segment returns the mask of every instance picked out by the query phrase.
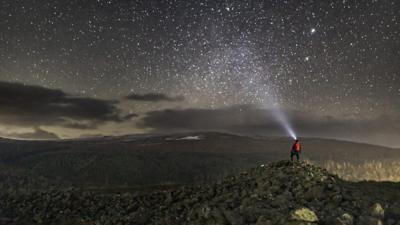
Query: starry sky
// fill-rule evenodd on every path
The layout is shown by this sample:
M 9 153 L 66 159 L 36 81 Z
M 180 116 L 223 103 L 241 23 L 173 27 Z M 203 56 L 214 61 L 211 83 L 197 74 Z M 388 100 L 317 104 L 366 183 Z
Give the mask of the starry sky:
M 247 1 L 231 0 L 100 0 L 94 1 L 70 0 L 38 1 L 0 0 L 0 135 L 6 137 L 36 139 L 71 138 L 142 133 L 155 133 L 209 130 L 262 135 L 287 135 L 271 113 L 276 108 L 287 117 L 299 136 L 313 136 L 344 139 L 396 147 L 400 146 L 400 2 L 396 0 L 373 0 L 363 1 L 351 0 L 329 1 L 303 0 L 251 0 Z

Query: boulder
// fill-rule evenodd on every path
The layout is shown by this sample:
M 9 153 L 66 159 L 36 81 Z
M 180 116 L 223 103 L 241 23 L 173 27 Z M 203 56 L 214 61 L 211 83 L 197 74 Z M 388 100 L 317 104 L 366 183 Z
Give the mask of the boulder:
M 344 213 L 342 216 L 338 217 L 335 224 L 338 225 L 352 225 L 354 224 L 354 220 L 353 216 L 347 213 Z
M 355 224 L 360 225 L 383 225 L 383 222 L 379 219 L 373 217 L 367 216 L 360 216 L 358 222 Z
M 370 212 L 372 217 L 379 219 L 383 219 L 384 217 L 384 210 L 380 203 L 375 203 L 371 208 Z
M 294 221 L 307 222 L 312 222 L 310 223 L 318 222 L 318 218 L 316 214 L 311 210 L 305 207 L 299 209 L 292 211 L 292 212 L 290 216 L 290 220 Z

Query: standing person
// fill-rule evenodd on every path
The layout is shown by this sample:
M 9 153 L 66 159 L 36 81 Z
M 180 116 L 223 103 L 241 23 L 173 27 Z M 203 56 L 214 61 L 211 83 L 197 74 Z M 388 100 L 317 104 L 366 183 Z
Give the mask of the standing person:
M 299 140 L 297 139 L 296 138 L 295 142 L 292 147 L 290 157 L 292 162 L 293 160 L 293 156 L 295 155 L 298 162 L 300 158 L 301 148 L 301 146 Z

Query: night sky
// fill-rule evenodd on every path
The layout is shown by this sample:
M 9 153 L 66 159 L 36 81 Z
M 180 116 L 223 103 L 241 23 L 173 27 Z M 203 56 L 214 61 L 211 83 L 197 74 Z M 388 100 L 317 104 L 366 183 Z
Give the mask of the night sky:
M 261 135 L 287 135 L 271 114 L 271 109 L 278 108 L 287 116 L 299 136 L 313 136 L 341 139 L 400 147 L 400 0 L 354 0 L 326 1 L 306 0 L 244 1 L 184 0 L 102 1 L 59 0 L 47 1 L 0 0 L 0 134 L 5 137 L 42 139 L 53 138 L 68 138 L 141 133 L 158 133 L 208 130 Z

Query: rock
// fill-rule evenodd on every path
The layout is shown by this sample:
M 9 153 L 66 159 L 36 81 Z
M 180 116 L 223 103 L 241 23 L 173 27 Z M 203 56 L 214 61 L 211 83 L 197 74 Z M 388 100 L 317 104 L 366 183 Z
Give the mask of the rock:
M 271 202 L 271 206 L 272 206 L 276 208 L 281 208 L 287 205 L 287 204 L 290 199 L 288 199 L 284 196 L 283 195 L 279 195 Z
M 271 220 L 266 218 L 265 216 L 260 216 L 257 220 L 257 221 L 255 225 L 273 225 L 272 221 Z
M 397 221 L 399 221 L 400 223 L 400 207 L 395 207 L 393 206 L 389 208 L 385 211 L 385 218 L 390 219 Z
M 324 188 L 321 186 L 313 186 L 315 187 L 311 187 L 304 195 L 304 198 L 307 200 L 319 199 L 325 197 L 324 194 Z
M 380 203 L 375 203 L 371 208 L 371 216 L 378 219 L 383 219 L 384 217 L 384 210 Z
M 281 189 L 279 186 L 271 186 L 269 189 L 271 193 L 276 194 L 280 193 Z
M 353 216 L 347 213 L 346 213 L 341 216 L 337 218 L 337 220 L 336 225 L 353 225 L 354 221 L 354 220 Z
M 166 194 L 165 203 L 165 204 L 170 205 L 172 203 L 173 203 L 174 200 L 171 192 L 169 192 Z
M 210 217 L 211 212 L 211 208 L 208 206 L 206 205 L 202 207 L 200 211 L 200 215 L 205 218 L 206 218 L 206 219 Z
M 223 212 L 223 213 L 225 217 L 229 223 L 229 224 L 234 225 L 239 225 L 244 224 L 244 220 L 243 217 L 242 217 L 236 212 L 231 211 L 227 210 L 226 210 L 224 211 Z
M 212 214 L 210 219 L 209 219 L 207 224 L 214 225 L 225 225 L 230 224 L 225 217 L 223 213 L 218 209 L 216 208 L 212 210 L 211 214 Z
M 387 225 L 395 225 L 396 223 L 397 222 L 393 219 L 387 219 L 385 223 Z
M 306 222 L 318 222 L 318 218 L 316 214 L 311 210 L 307 208 L 304 207 L 293 211 L 290 216 L 290 220 Z
M 360 216 L 359 221 L 355 224 L 360 225 L 383 225 L 383 222 L 379 219 L 367 216 L 368 217 Z

